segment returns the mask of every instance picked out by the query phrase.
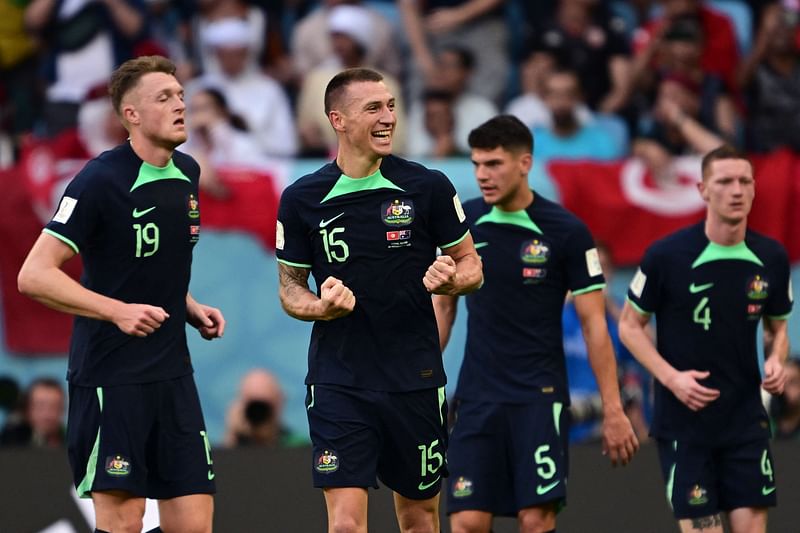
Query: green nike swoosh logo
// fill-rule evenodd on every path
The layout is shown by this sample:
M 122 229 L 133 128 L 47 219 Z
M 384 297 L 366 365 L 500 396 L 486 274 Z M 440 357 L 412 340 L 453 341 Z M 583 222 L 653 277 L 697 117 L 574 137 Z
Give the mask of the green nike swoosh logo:
M 557 486 L 560 482 L 560 480 L 558 480 L 550 484 L 542 486 L 543 485 L 537 485 L 536 491 L 537 495 L 542 495 L 550 491 Z
M 768 487 L 762 486 L 762 495 L 766 496 L 772 493 L 776 490 L 776 487 L 775 486 L 771 487 Z
M 477 249 L 484 247 L 489 245 L 489 242 L 479 242 L 474 244 L 474 247 Z
M 441 476 L 437 476 L 432 482 L 425 484 L 424 482 L 420 482 L 419 487 L 418 485 L 418 490 L 422 491 L 427 489 L 435 484 L 439 481 L 440 477 Z
M 689 288 L 689 290 L 691 294 L 695 294 L 701 292 L 710 288 L 713 287 L 714 283 L 709 283 L 701 285 L 696 285 L 692 283 Z
M 213 480 L 215 477 L 215 473 L 214 473 L 210 470 L 208 470 L 208 480 Z
M 136 208 L 133 209 L 133 213 L 132 214 L 133 218 L 139 218 L 150 212 L 156 208 L 156 206 L 154 206 L 140 211 Z

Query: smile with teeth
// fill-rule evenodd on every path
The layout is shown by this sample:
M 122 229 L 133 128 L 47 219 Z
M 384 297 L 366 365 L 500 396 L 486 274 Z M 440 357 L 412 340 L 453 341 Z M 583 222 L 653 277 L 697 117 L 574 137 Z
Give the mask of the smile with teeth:
M 380 138 L 388 139 L 391 135 L 391 130 L 389 129 L 385 129 L 387 130 L 380 130 L 372 132 L 372 136 Z

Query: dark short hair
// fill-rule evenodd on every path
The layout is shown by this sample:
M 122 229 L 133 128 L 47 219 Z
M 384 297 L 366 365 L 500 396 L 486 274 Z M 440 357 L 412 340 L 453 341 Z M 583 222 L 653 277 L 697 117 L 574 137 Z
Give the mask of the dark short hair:
M 525 151 L 533 153 L 534 143 L 533 136 L 529 128 L 513 115 L 499 115 L 490 119 L 471 131 L 468 138 L 468 142 L 471 148 L 490 150 L 500 147 L 509 151 Z
M 330 81 L 326 87 L 324 98 L 324 105 L 326 115 L 337 106 L 345 90 L 350 84 L 358 82 L 379 82 L 384 80 L 383 75 L 376 71 L 371 69 L 358 67 L 344 70 L 335 75 Z
M 121 102 L 126 93 L 133 89 L 144 75 L 150 73 L 160 72 L 175 76 L 176 68 L 173 62 L 162 56 L 154 55 L 152 56 L 143 56 L 128 60 L 121 65 L 112 73 L 109 84 L 109 92 L 114 110 L 119 114 Z
M 475 57 L 472 51 L 464 47 L 456 45 L 450 45 L 442 48 L 439 54 L 448 53 L 452 53 L 458 57 L 460 67 L 469 71 L 473 69 L 475 64 Z
M 724 144 L 707 153 L 703 158 L 701 164 L 701 173 L 704 180 L 707 176 L 714 161 L 730 159 L 738 159 L 747 161 L 750 165 L 752 170 L 752 163 L 748 157 L 744 152 L 733 146 L 728 144 Z

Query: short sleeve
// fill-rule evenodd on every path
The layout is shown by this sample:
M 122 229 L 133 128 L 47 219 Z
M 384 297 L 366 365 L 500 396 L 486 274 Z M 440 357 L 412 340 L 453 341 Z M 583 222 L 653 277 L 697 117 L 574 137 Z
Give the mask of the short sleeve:
M 445 175 L 439 172 L 433 172 L 433 189 L 430 209 L 431 233 L 437 245 L 442 249 L 451 247 L 461 242 L 468 235 L 468 227 L 466 223 L 466 215 L 454 186 Z
M 311 268 L 313 257 L 310 240 L 306 226 L 298 211 L 297 201 L 294 187 L 289 187 L 284 192 L 280 201 L 276 229 L 276 254 L 278 262 L 291 266 L 306 268 Z
M 95 230 L 97 222 L 100 218 L 100 211 L 102 204 L 100 200 L 100 192 L 97 188 L 100 181 L 91 177 L 98 171 L 99 164 L 91 161 L 79 172 L 67 186 L 65 191 L 60 200 L 55 213 L 51 220 L 47 223 L 43 231 L 67 244 L 77 255 L 84 248 Z
M 638 312 L 644 315 L 648 315 L 657 311 L 658 305 L 658 290 L 660 283 L 658 268 L 658 263 L 652 249 L 648 249 L 630 283 L 627 295 L 627 299 Z
M 770 270 L 771 286 L 768 295 L 768 300 L 764 312 L 767 317 L 780 320 L 788 318 L 792 311 L 793 305 L 793 300 L 791 276 L 791 270 L 787 254 L 784 249 L 780 247 L 774 257 L 773 262 L 770 266 Z
M 582 224 L 578 224 L 568 237 L 566 244 L 566 262 L 567 286 L 573 295 L 577 295 L 590 292 L 604 288 L 606 284 L 603 274 L 598 252 L 588 228 Z

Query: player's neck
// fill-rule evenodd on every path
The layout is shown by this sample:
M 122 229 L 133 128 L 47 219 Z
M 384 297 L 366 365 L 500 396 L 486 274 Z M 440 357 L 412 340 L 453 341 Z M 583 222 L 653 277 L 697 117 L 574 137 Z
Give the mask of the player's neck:
M 520 189 L 513 197 L 506 201 L 496 204 L 496 207 L 502 211 L 509 212 L 513 212 L 523 210 L 530 206 L 534 199 L 534 192 L 527 186 Z
M 173 154 L 174 150 L 152 144 L 141 138 L 132 135 L 129 139 L 131 147 L 138 157 L 147 163 L 157 167 L 165 167 L 169 162 Z
M 710 241 L 723 246 L 731 246 L 742 242 L 745 238 L 747 226 L 747 219 L 745 218 L 738 222 L 734 223 L 727 222 L 711 217 L 707 217 L 705 224 L 705 234 Z
M 345 176 L 356 179 L 366 177 L 375 173 L 380 166 L 383 158 L 375 158 L 360 154 L 344 153 L 340 150 L 336 159 L 337 165 Z

